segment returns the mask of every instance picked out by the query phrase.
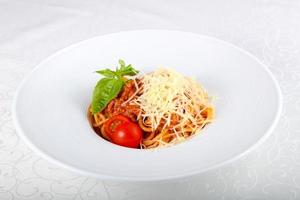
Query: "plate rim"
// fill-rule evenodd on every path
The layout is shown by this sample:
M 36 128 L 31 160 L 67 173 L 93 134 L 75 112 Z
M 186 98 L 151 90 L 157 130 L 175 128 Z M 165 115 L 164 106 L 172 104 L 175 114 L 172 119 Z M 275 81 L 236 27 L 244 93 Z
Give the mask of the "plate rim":
M 227 41 L 209 35 L 186 31 L 163 29 L 139 29 L 135 30 L 119 31 L 117 32 L 107 33 L 81 40 L 58 50 L 48 56 L 38 63 L 22 80 L 16 89 L 12 104 L 12 120 L 15 126 L 17 135 L 23 140 L 26 145 L 41 157 L 50 162 L 58 166 L 81 175 L 92 177 L 104 180 L 127 181 L 137 181 L 142 182 L 171 180 L 180 178 L 189 177 L 209 171 L 231 163 L 248 154 L 262 144 L 272 133 L 279 121 L 283 107 L 283 95 L 279 83 L 269 68 L 264 63 L 251 53 Z M 202 169 L 184 173 L 177 175 L 158 177 L 141 177 L 119 176 L 106 175 L 88 171 L 65 163 L 41 150 L 27 137 L 25 132 L 22 129 L 19 123 L 17 113 L 17 101 L 21 91 L 25 84 L 37 70 L 41 68 L 44 63 L 56 56 L 83 43 L 87 42 L 94 39 L 112 35 L 116 35 L 124 33 L 135 33 L 150 32 L 165 32 L 190 35 L 198 37 L 206 38 L 231 47 L 244 54 L 256 61 L 271 79 L 276 91 L 278 102 L 276 113 L 270 125 L 263 135 L 257 141 L 242 152 L 225 161 L 222 161 L 214 165 Z

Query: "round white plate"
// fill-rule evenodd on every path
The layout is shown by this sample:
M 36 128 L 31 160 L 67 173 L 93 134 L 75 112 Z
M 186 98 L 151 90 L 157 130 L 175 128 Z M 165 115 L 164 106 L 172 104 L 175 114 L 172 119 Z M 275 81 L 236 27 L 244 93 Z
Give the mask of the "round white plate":
M 22 83 L 15 98 L 13 109 L 14 121 L 18 132 L 24 141 L 45 158 L 71 170 L 103 179 L 130 180 L 137 180 L 144 181 L 169 179 L 196 174 L 221 165 L 238 158 L 248 152 L 269 135 L 278 120 L 281 109 L 281 94 L 277 83 L 268 69 L 260 62 L 248 53 L 228 43 L 210 37 L 177 31 L 149 30 L 122 32 L 93 38 L 68 47 L 56 53 L 41 63 Z M 147 72 L 155 69 L 161 66 L 173 68 L 188 76 L 193 76 L 215 97 L 216 117 L 215 121 L 209 125 L 198 135 L 189 140 L 175 146 L 152 151 L 140 150 L 121 147 L 110 143 L 97 136 L 89 125 L 86 116 L 86 110 L 90 103 L 93 88 L 100 76 L 93 72 L 99 69 L 116 66 L 119 58 L 123 59 L 139 70 Z

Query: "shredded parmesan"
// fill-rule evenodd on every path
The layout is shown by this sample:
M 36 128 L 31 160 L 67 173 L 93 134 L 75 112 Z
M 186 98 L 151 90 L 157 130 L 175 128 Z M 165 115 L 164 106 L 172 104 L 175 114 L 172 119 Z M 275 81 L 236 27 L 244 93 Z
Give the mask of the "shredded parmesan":
M 170 69 L 160 69 L 150 73 L 146 74 L 142 76 L 142 88 L 137 88 L 137 92 L 142 89 L 143 93 L 132 101 L 139 106 L 143 112 L 139 115 L 144 119 L 150 119 L 154 131 L 157 128 L 161 121 L 161 120 L 165 120 L 165 126 L 170 126 L 172 114 L 176 114 L 182 118 L 176 126 L 185 128 L 186 121 L 196 125 L 190 128 L 200 127 L 196 123 L 200 113 L 203 108 L 194 105 L 200 105 L 209 106 L 209 98 L 207 93 L 202 86 L 197 83 L 194 79 L 185 77 L 185 76 Z M 180 135 L 176 132 L 175 132 L 177 139 Z

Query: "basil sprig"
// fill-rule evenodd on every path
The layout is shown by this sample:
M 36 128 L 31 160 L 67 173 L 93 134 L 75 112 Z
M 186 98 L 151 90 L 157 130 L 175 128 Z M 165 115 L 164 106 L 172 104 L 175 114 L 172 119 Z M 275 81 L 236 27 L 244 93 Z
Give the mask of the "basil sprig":
M 130 64 L 126 65 L 124 61 L 120 59 L 119 62 L 119 67 L 117 67 L 115 71 L 108 69 L 100 70 L 95 72 L 100 74 L 105 77 L 104 78 L 100 79 L 94 89 L 92 98 L 92 102 L 91 106 L 93 114 L 100 112 L 106 107 L 108 103 L 118 95 L 121 90 L 127 79 L 123 76 L 133 76 L 135 75 L 139 72 L 133 68 Z

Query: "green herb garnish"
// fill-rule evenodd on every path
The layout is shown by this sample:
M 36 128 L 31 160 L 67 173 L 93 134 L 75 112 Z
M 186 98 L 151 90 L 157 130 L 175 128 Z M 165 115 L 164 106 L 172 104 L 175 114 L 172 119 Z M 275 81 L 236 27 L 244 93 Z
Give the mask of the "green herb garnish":
M 119 62 L 119 69 L 117 66 L 115 71 L 109 70 L 111 69 L 106 69 L 97 71 L 95 72 L 104 76 L 104 78 L 100 79 L 94 89 L 93 93 L 92 102 L 91 106 L 93 114 L 100 112 L 106 107 L 108 103 L 118 95 L 121 90 L 127 79 L 123 76 L 133 76 L 135 75 L 139 72 L 133 68 L 130 64 L 126 66 L 125 62 L 124 61 L 120 59 Z

